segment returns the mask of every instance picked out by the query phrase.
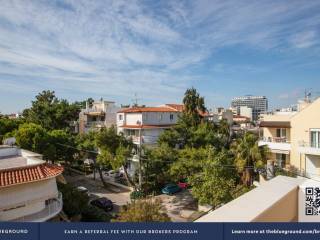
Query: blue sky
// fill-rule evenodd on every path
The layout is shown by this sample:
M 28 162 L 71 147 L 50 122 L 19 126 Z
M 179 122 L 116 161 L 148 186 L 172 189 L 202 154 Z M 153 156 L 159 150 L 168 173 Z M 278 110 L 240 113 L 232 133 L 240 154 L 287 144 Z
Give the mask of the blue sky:
M 248 1 L 204 1 L 133 1 L 112 0 L 96 1 L 14 1 L 0 0 L 0 111 L 6 113 L 19 111 L 28 106 L 36 94 L 45 89 L 54 90 L 59 98 L 65 98 L 71 101 L 85 99 L 89 97 L 113 100 L 120 104 L 131 103 L 136 92 L 141 103 L 149 105 L 180 102 L 186 88 L 193 86 L 204 96 L 208 107 L 229 106 L 232 97 L 249 94 L 258 95 L 266 95 L 269 99 L 271 107 L 281 107 L 295 103 L 297 99 L 302 97 L 305 89 L 311 89 L 317 95 L 320 91 L 320 1 Z

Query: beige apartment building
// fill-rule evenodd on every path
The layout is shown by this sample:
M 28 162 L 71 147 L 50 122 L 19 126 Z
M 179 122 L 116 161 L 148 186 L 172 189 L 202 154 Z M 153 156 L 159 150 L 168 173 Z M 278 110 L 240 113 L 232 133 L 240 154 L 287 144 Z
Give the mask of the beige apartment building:
M 102 99 L 98 101 L 94 101 L 91 105 L 87 102 L 86 103 L 86 108 L 81 110 L 79 114 L 79 119 L 78 123 L 79 133 L 86 133 L 91 130 L 98 130 L 104 127 L 111 127 L 112 125 L 116 125 L 116 115 L 120 108 L 115 105 L 115 102 L 110 101 L 106 101 Z
M 320 97 L 313 102 L 307 99 L 299 102 L 297 111 L 279 112 L 275 112 L 271 114 L 262 115 L 260 126 L 263 130 L 263 135 L 259 142 L 259 146 L 266 145 L 270 148 L 270 159 L 275 161 L 278 166 L 299 171 L 299 173 L 313 179 L 320 179 Z

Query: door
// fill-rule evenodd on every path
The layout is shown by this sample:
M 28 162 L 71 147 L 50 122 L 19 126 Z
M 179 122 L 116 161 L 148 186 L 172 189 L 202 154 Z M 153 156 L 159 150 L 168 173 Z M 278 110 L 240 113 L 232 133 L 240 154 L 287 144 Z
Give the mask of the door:
M 311 155 L 306 155 L 306 176 L 311 178 L 314 179 L 320 179 L 320 173 L 319 175 L 320 165 L 320 158 L 319 156 Z

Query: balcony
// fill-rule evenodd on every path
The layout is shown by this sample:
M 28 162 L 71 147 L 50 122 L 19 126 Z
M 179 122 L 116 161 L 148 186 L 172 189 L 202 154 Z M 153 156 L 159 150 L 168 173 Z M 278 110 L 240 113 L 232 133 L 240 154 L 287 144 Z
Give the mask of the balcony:
M 103 121 L 90 121 L 92 122 L 87 122 L 85 126 L 87 127 L 85 128 L 100 128 L 105 126 L 105 122 Z
M 59 191 L 59 194 L 57 198 L 47 200 L 48 203 L 46 203 L 45 208 L 39 212 L 29 215 L 12 220 L 14 222 L 44 222 L 54 217 L 60 213 L 63 206 L 62 195 Z
M 140 137 L 134 136 L 128 136 L 127 139 L 131 139 L 134 144 L 138 144 L 139 145 L 140 143 L 143 144 L 156 144 L 158 138 L 154 136 L 141 136 L 141 141 L 140 141 Z
M 291 145 L 287 138 L 285 137 L 270 137 L 266 138 L 264 137 L 259 140 L 258 145 L 261 146 L 267 145 L 271 151 L 271 152 L 288 154 L 291 149 Z
M 313 144 L 312 144 L 302 141 L 303 142 L 299 142 L 298 152 L 303 154 L 316 155 L 320 156 L 320 147 L 318 147 Z

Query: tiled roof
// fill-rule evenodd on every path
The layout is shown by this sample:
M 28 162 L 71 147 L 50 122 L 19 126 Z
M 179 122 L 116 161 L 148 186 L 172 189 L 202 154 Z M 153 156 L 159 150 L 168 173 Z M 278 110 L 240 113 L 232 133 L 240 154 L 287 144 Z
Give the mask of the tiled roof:
M 182 104 L 167 104 L 165 105 L 176 110 L 179 112 L 182 112 L 184 109 L 184 105 Z M 206 112 L 199 111 L 199 115 L 203 117 L 209 116 L 209 114 L 210 113 Z
M 118 113 L 134 113 L 151 112 L 179 112 L 175 109 L 170 107 L 131 107 L 133 108 L 128 108 L 118 111 Z
M 37 165 L 23 168 L 9 169 L 1 171 L 0 172 L 0 188 L 9 186 L 14 185 L 26 183 L 38 181 L 58 176 L 59 175 L 63 172 L 63 168 L 60 166 L 48 164 L 43 164 L 41 165 Z
M 173 108 L 180 112 L 182 112 L 184 108 L 184 105 L 182 104 L 166 104 L 166 106 Z
M 164 125 L 126 125 L 118 126 L 122 128 L 133 129 L 145 129 L 160 128 L 169 128 L 175 125 L 176 124 L 168 124 Z

